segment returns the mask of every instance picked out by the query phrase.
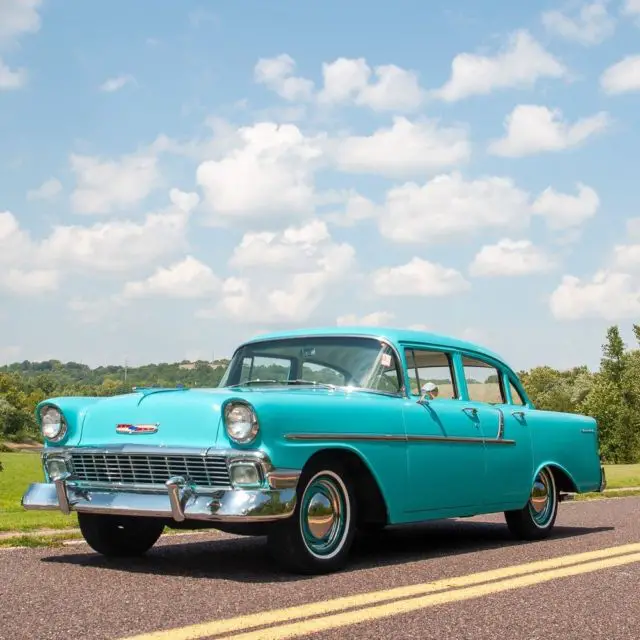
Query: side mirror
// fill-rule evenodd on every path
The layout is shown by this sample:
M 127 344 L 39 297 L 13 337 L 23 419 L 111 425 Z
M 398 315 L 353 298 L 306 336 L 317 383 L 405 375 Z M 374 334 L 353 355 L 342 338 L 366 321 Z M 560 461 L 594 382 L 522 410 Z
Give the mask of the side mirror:
M 428 401 L 438 394 L 439 390 L 437 385 L 432 382 L 426 382 L 421 388 L 421 395 L 418 402 L 423 404 L 428 403 Z

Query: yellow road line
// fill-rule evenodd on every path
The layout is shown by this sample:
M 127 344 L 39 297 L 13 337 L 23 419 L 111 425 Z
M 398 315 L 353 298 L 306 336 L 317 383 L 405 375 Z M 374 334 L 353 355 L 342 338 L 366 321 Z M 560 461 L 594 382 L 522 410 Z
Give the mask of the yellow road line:
M 285 622 L 342 611 L 356 607 L 362 607 L 386 601 L 412 597 L 481 584 L 490 581 L 526 575 L 548 570 L 636 552 L 640 552 L 640 543 L 629 544 L 507 567 L 425 583 L 353 595 L 325 601 L 313 602 L 277 610 L 265 611 L 232 618 L 216 620 L 173 629 L 154 632 L 132 636 L 122 640 L 193 640 L 228 633 L 238 632 L 266 625 Z M 359 616 L 362 609 L 345 615 Z M 395 602 L 389 606 L 395 609 L 401 603 Z
M 366 622 L 407 613 L 421 609 L 449 603 L 458 602 L 515 589 L 519 589 L 555 579 L 578 575 L 640 561 L 640 553 L 609 558 L 555 570 L 551 570 L 460 589 L 456 589 L 439 593 L 333 615 L 288 624 L 226 637 L 225 640 L 282 640 L 308 634 Z

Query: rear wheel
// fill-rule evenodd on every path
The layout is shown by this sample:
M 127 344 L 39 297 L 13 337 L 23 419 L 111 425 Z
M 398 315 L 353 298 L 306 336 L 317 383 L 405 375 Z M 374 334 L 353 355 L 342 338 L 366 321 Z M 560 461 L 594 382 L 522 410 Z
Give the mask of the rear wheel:
M 538 474 L 534 482 L 528 502 L 523 509 L 505 512 L 507 525 L 512 533 L 519 538 L 529 540 L 538 540 L 548 537 L 551 533 L 555 524 L 559 502 L 558 493 L 553 472 L 545 466 Z
M 291 517 L 274 525 L 268 535 L 269 550 L 276 560 L 286 568 L 297 573 L 310 574 L 328 573 L 341 569 L 346 563 L 356 528 L 356 503 L 352 482 L 343 466 L 335 463 L 313 465 L 302 473 L 299 484 L 296 507 Z
M 164 527 L 163 523 L 152 518 L 84 513 L 78 512 L 79 525 L 83 536 L 87 543 L 97 552 L 103 555 L 113 557 L 129 557 L 143 555 L 154 545 L 162 533 Z

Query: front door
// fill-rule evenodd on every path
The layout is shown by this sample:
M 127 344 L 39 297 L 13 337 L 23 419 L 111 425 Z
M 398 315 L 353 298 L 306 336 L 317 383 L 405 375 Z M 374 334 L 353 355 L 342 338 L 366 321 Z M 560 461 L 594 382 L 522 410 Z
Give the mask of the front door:
M 463 355 L 461 360 L 468 393 L 469 405 L 475 409 L 482 435 L 485 440 L 485 452 L 486 466 L 482 499 L 483 511 L 499 511 L 522 507 L 530 494 L 533 470 L 533 455 L 530 430 L 526 418 L 528 409 L 504 372 L 488 360 Z M 508 396 L 507 386 L 511 392 Z
M 438 512 L 440 516 L 473 514 L 481 502 L 485 465 L 485 450 L 478 418 L 468 409 L 469 404 L 461 399 L 454 374 L 451 355 L 445 351 L 407 348 L 405 352 L 412 396 L 405 404 L 404 413 L 407 441 L 407 460 L 410 491 L 405 502 L 407 511 L 428 515 Z M 426 382 L 433 382 L 438 388 L 438 394 L 423 404 L 418 402 L 421 388 Z

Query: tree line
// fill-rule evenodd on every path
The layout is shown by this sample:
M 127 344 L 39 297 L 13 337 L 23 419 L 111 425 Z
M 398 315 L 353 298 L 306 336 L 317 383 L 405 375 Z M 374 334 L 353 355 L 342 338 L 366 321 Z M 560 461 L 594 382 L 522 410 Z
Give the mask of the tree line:
M 632 349 L 625 345 L 617 325 L 607 329 L 599 370 L 591 371 L 584 365 L 561 371 L 548 366 L 540 366 L 518 373 L 535 407 L 547 410 L 584 414 L 594 417 L 599 423 L 601 454 L 606 463 L 631 463 L 640 461 L 640 325 L 633 324 L 633 332 L 637 343 Z M 72 395 L 106 396 L 130 392 L 133 386 L 161 386 L 214 387 L 219 384 L 228 361 L 219 361 L 215 367 L 204 361 L 196 362 L 194 368 L 184 369 L 177 363 L 153 364 L 131 368 L 108 366 L 93 368 L 78 363 L 50 360 L 43 362 L 22 362 L 0 367 L 0 439 L 13 440 L 40 439 L 33 411 L 37 403 L 48 397 Z

